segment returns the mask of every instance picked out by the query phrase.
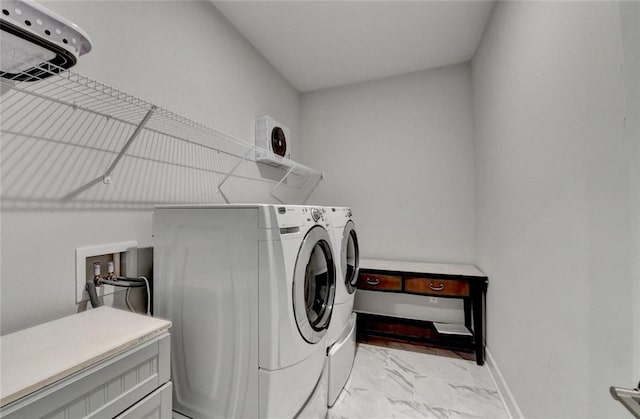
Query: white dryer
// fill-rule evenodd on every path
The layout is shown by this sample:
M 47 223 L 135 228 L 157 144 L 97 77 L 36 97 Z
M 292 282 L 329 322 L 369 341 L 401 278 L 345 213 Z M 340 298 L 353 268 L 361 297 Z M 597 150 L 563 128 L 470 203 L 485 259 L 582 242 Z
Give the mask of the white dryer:
M 321 209 L 300 206 L 246 205 L 220 205 L 216 206 L 178 206 L 157 208 L 154 214 L 154 306 L 156 315 L 172 319 L 172 378 L 174 385 L 174 410 L 191 418 L 291 418 L 297 416 L 324 418 L 327 411 L 327 385 L 325 367 L 326 335 L 332 313 L 336 288 L 336 276 L 331 241 Z
M 329 221 L 329 230 L 333 246 L 337 256 L 336 260 L 337 282 L 335 303 L 331 322 L 328 333 L 328 360 L 327 364 L 328 374 L 328 406 L 332 406 L 335 402 L 347 381 L 351 372 L 355 356 L 356 344 L 356 315 L 353 310 L 359 267 L 359 251 L 358 238 L 352 216 L 352 209 L 345 207 L 331 207 L 326 208 Z

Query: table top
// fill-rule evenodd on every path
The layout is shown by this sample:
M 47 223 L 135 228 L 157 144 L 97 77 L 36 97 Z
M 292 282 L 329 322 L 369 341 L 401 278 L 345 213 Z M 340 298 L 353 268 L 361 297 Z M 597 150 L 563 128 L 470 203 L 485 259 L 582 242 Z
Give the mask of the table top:
M 359 264 L 359 268 L 364 269 L 384 271 L 407 272 L 421 274 L 435 274 L 457 276 L 486 278 L 486 275 L 474 265 L 454 264 L 446 264 L 404 261 L 396 261 L 373 259 L 360 259 Z
M 171 322 L 109 307 L 102 306 L 0 337 L 0 406 L 3 406 L 83 369 L 95 364 L 109 357 L 166 332 L 171 326 Z

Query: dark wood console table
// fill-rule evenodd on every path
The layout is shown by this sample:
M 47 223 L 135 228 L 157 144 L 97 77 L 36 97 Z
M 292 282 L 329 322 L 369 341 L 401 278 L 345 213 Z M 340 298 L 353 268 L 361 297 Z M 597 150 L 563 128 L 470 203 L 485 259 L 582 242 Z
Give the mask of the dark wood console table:
M 462 299 L 464 307 L 464 324 L 472 336 L 438 333 L 432 322 L 423 321 L 367 312 L 359 312 L 358 333 L 362 335 L 380 336 L 432 343 L 475 352 L 477 365 L 483 365 L 485 358 L 486 294 L 488 286 L 488 277 L 473 265 L 454 265 L 361 259 L 358 285 L 358 289 L 382 292 L 408 294 Z

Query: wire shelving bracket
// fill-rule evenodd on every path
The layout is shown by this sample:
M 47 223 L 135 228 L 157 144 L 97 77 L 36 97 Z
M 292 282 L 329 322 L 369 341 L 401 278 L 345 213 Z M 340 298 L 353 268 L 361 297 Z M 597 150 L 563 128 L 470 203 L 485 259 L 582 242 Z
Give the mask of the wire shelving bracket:
M 245 162 L 247 157 L 253 150 L 248 150 L 231 170 L 229 171 L 218 185 L 217 187 L 217 191 L 223 198 L 227 204 L 231 203 L 231 202 L 224 193 L 222 187 L 227 181 L 241 165 Z
M 90 188 L 102 180 L 103 183 L 107 184 L 111 184 L 111 174 L 120 161 L 131 144 L 139 134 L 146 124 L 156 109 L 156 107 L 152 106 L 143 119 L 137 127 L 103 175 L 92 180 L 66 195 L 61 199 L 65 200 L 69 200 L 78 195 L 82 192 Z
M 305 203 L 322 178 L 321 172 L 272 154 L 273 165 L 254 158 L 270 153 L 251 144 L 147 102 L 107 85 L 70 71 L 63 71 L 48 62 L 41 67 L 42 73 L 52 75 L 40 81 L 24 82 L 1 79 L 0 108 L 2 203 L 3 209 L 109 208 L 148 209 L 160 204 L 266 202 Z

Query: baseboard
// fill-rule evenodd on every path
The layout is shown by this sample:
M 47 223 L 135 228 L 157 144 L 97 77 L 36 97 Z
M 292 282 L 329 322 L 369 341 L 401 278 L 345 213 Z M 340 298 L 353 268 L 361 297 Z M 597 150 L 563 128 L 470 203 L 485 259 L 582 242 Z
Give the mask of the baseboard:
M 485 358 L 489 373 L 494 382 L 502 400 L 511 418 L 512 419 L 525 419 L 509 387 L 490 352 L 487 348 Z

